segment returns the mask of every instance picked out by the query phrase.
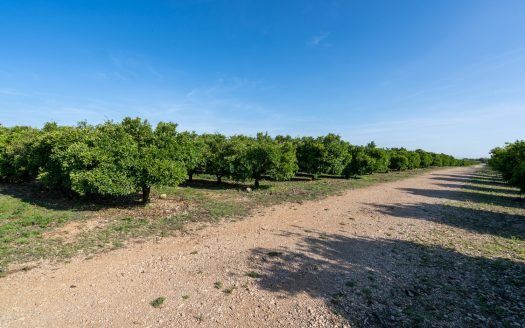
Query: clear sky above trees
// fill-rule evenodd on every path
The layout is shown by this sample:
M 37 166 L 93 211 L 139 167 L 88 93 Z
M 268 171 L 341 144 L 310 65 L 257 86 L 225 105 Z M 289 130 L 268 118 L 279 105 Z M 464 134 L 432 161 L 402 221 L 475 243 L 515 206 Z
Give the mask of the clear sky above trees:
M 217 1 L 205 0 L 183 1 L 51 1 L 1 1 L 0 7 L 0 122 L 5 125 L 26 124 L 41 127 L 44 122 L 54 120 L 61 124 L 72 124 L 84 119 L 97 123 L 110 119 L 120 120 L 125 116 L 140 116 L 155 121 L 176 121 L 182 130 L 230 134 L 243 133 L 253 135 L 258 131 L 267 131 L 272 134 L 323 135 L 333 131 L 354 144 L 364 144 L 374 139 L 379 146 L 416 148 L 462 156 L 487 156 L 490 149 L 507 141 L 525 138 L 525 1 Z

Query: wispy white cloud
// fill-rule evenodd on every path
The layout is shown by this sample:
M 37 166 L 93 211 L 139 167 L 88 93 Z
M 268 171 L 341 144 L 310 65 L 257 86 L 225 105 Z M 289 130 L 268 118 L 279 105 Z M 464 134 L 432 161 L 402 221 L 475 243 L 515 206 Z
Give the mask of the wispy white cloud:
M 263 115 L 275 118 L 280 115 L 267 109 L 256 101 L 251 100 L 253 94 L 258 95 L 271 88 L 268 86 L 264 85 L 262 81 L 249 79 L 240 77 L 222 77 L 207 85 L 196 87 L 187 92 L 184 103 L 187 107 L 192 106 L 198 108 L 206 108 L 213 109 L 218 112 L 233 111 L 240 112 L 236 114 L 248 115 Z
M 328 32 L 324 32 L 319 34 L 318 34 L 311 37 L 306 43 L 307 46 L 312 47 L 316 47 L 323 46 L 327 47 L 332 45 L 328 40 L 332 33 Z
M 27 96 L 27 95 L 17 90 L 4 88 L 5 89 L 0 89 L 0 95 L 9 96 Z
M 109 67 L 97 71 L 93 73 L 94 79 L 105 80 L 115 80 L 122 81 L 140 79 L 147 77 L 152 77 L 159 80 L 164 78 L 163 74 L 158 70 L 147 60 L 138 56 L 118 54 L 119 55 L 113 53 L 108 55 Z

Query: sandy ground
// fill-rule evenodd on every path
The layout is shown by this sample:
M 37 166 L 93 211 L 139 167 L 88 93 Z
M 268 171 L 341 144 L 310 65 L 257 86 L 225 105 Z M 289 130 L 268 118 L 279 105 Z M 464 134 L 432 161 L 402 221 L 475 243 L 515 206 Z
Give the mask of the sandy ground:
M 430 173 L 425 175 L 347 192 L 343 195 L 300 204 L 286 204 L 264 209 L 243 220 L 204 227 L 196 225 L 180 236 L 154 240 L 98 255 L 89 260 L 78 258 L 68 263 L 56 265 L 46 264 L 27 272 L 18 272 L 0 280 L 0 327 L 302 327 L 337 327 L 350 326 L 345 317 L 334 314 L 329 299 L 347 279 L 350 271 L 359 279 L 359 273 L 385 264 L 380 263 L 384 240 L 400 240 L 431 230 L 436 223 L 414 218 L 421 214 L 406 213 L 405 217 L 387 215 L 380 207 L 443 202 L 442 198 L 414 194 L 405 190 L 416 188 L 446 192 L 449 188 L 438 185 L 433 176 L 438 173 Z M 439 171 L 439 174 L 470 174 L 476 168 L 454 168 Z M 149 302 L 160 296 L 167 298 L 161 308 L 154 308 Z M 252 271 L 261 274 L 259 278 L 249 277 L 245 274 Z M 224 286 L 220 289 L 214 287 L 216 281 Z

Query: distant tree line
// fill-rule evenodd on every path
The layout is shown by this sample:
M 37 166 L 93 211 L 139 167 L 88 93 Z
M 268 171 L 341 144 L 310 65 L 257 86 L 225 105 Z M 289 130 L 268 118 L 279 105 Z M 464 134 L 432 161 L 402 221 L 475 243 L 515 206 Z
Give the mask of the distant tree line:
M 334 134 L 314 138 L 310 137 L 294 138 L 287 136 L 272 137 L 261 132 L 254 137 L 239 135 L 229 137 L 219 134 L 197 134 L 193 132 L 178 132 L 176 124 L 162 122 L 153 127 L 146 121 L 139 118 L 126 118 L 120 123 L 109 121 L 95 126 L 82 122 L 74 127 L 48 123 L 41 129 L 23 126 L 8 128 L 0 126 L 0 180 L 6 182 L 38 181 L 47 188 L 68 191 L 80 195 L 116 196 L 142 192 L 144 203 L 149 200 L 151 185 L 177 185 L 185 181 L 191 181 L 195 173 L 205 173 L 215 176 L 219 184 L 225 178 L 241 181 L 252 180 L 257 188 L 261 179 L 289 180 L 299 172 L 316 178 L 320 175 L 332 175 L 350 177 L 378 172 L 397 171 L 434 166 L 461 166 L 473 164 L 472 160 L 459 160 L 449 155 L 432 153 L 421 150 L 411 151 L 401 148 L 386 149 L 377 147 L 373 142 L 365 146 L 352 145 Z
M 513 186 L 519 188 L 521 192 L 525 192 L 525 141 L 521 140 L 513 143 L 508 143 L 503 147 L 498 147 L 491 150 L 491 157 L 488 162 L 490 167 L 491 167 L 502 174 L 503 179 Z

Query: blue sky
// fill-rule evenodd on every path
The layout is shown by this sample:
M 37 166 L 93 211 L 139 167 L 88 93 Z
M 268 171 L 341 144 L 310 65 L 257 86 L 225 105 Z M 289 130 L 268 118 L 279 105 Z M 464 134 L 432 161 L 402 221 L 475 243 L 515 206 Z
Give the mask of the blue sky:
M 486 156 L 491 147 L 525 137 L 525 1 L 442 0 L 438 1 L 305 1 L 223 1 L 201 0 L 185 1 L 155 0 L 16 1 L 0 1 L 0 122 L 5 126 L 24 125 L 41 126 L 47 120 L 69 125 L 85 119 L 92 123 L 129 116 L 141 116 L 155 123 L 162 120 L 178 122 L 181 129 L 230 134 L 266 131 L 272 134 L 319 135 L 334 131 L 356 145 L 374 140 L 379 146 L 417 148 L 469 157 Z

